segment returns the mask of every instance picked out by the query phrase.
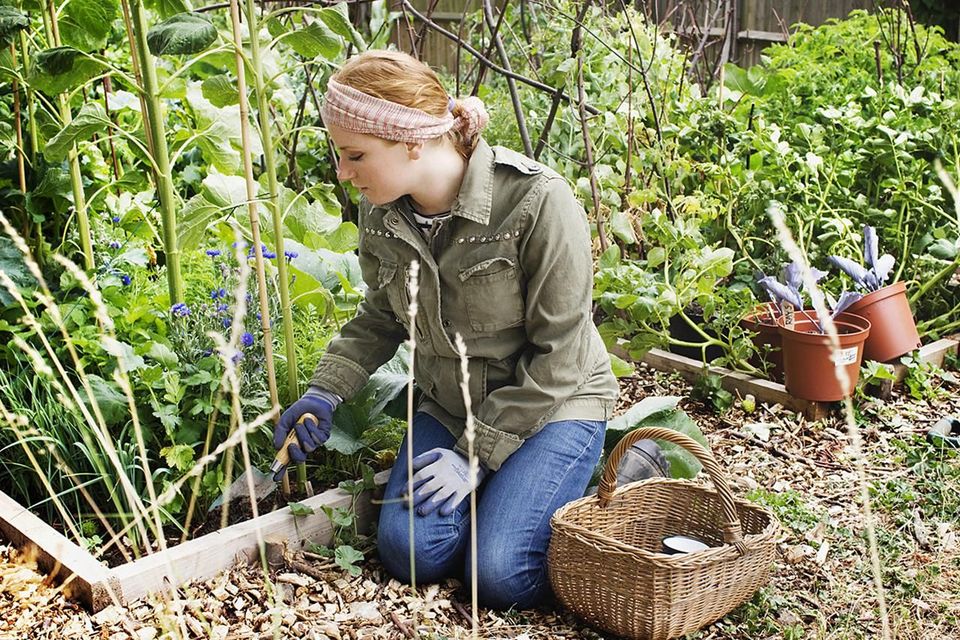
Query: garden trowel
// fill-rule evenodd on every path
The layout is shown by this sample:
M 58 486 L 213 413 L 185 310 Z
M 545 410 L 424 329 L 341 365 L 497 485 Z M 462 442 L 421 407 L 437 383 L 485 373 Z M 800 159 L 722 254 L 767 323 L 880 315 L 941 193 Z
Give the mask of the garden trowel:
M 291 429 L 282 446 L 278 451 L 267 473 L 251 466 L 236 478 L 226 491 L 219 496 L 209 507 L 208 512 L 222 506 L 225 497 L 229 495 L 231 501 L 240 498 L 247 498 L 251 496 L 250 489 L 250 481 L 252 480 L 253 491 L 252 498 L 258 503 L 275 490 L 278 482 L 274 480 L 274 476 L 290 462 L 288 446 L 297 440 L 295 429 Z M 314 414 L 304 413 L 296 424 L 302 424 L 307 418 L 318 422 Z

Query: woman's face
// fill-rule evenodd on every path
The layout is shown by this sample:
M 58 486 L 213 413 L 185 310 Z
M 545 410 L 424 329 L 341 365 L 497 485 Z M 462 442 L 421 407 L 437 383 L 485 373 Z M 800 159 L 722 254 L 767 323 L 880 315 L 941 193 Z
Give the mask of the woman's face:
M 327 131 L 338 151 L 339 157 L 339 165 L 337 177 L 341 182 L 348 181 L 362 193 L 373 205 L 378 206 L 391 202 L 411 192 L 412 161 L 408 145 L 382 139 L 372 135 L 354 133 L 332 124 L 328 124 Z

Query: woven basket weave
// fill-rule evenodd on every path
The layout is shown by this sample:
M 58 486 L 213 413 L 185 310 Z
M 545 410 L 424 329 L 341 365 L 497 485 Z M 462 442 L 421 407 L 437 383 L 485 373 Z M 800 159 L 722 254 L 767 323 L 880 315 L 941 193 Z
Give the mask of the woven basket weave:
M 617 635 L 637 640 L 663 640 L 679 637 L 713 622 L 750 597 L 769 577 L 780 525 L 770 512 L 748 502 L 734 499 L 715 458 L 694 440 L 671 429 L 654 427 L 637 429 L 623 438 L 608 458 L 597 494 L 568 503 L 553 515 L 548 564 L 551 583 L 559 601 L 590 624 Z M 646 438 L 666 440 L 682 446 L 696 456 L 710 475 L 716 492 L 691 481 L 660 478 L 645 480 L 616 489 L 616 473 L 621 457 L 634 442 Z M 707 550 L 677 555 L 662 554 L 662 538 L 673 535 L 691 535 L 712 546 Z

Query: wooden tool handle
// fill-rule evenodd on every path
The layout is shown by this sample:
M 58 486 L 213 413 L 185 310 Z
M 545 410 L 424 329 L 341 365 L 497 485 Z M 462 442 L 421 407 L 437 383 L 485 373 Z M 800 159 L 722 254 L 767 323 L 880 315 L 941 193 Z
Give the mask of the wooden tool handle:
M 278 471 L 283 467 L 289 464 L 290 460 L 289 455 L 289 445 L 297 441 L 296 429 L 291 429 L 279 450 L 278 450 L 271 468 L 274 472 Z M 311 413 L 304 413 L 297 422 L 297 425 L 303 424 L 306 419 L 311 419 L 319 425 L 319 421 L 315 415 Z

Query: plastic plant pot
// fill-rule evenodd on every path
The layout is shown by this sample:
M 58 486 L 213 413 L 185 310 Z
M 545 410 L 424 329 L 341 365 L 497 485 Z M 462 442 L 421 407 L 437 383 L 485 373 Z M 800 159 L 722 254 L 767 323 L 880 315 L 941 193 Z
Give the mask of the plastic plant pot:
M 960 449 L 960 418 L 953 416 L 947 416 L 938 421 L 927 433 L 927 440 L 933 444 L 942 448 L 946 447 Z
M 867 318 L 871 325 L 870 333 L 864 345 L 864 359 L 887 362 L 921 347 L 921 342 L 906 294 L 906 288 L 903 282 L 896 282 L 864 296 L 847 308 L 847 312 Z
M 840 400 L 852 394 L 859 377 L 859 371 L 863 355 L 863 345 L 870 331 L 870 323 L 863 317 L 848 313 L 841 313 L 834 320 L 839 335 L 840 349 L 833 357 L 828 335 L 819 333 L 816 311 L 808 310 L 796 314 L 793 328 L 785 327 L 782 317 L 779 322 L 783 351 L 786 389 L 794 397 L 807 400 L 827 402 Z M 842 366 L 847 372 L 848 387 L 842 387 L 836 372 Z
M 775 303 L 765 303 L 757 307 L 740 321 L 740 326 L 744 329 L 753 333 L 751 340 L 759 352 L 751 358 L 750 363 L 758 368 L 764 369 L 764 364 L 770 381 L 783 382 L 783 364 L 782 341 L 776 320 Z

